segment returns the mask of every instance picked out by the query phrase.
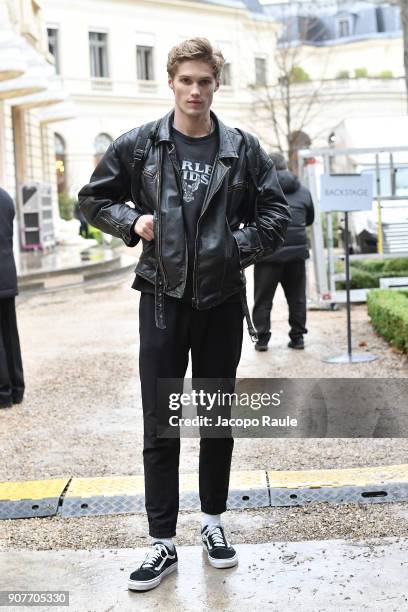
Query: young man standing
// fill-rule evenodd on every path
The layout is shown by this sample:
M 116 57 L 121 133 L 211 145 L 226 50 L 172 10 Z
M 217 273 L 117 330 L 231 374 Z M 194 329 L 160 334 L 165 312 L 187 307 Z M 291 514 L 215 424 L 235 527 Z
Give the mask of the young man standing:
M 241 354 L 243 319 L 242 269 L 267 249 L 274 250 L 282 244 L 290 215 L 272 163 L 254 137 L 256 166 L 253 175 L 256 189 L 252 189 L 245 139 L 240 131 L 225 126 L 210 109 L 214 93 L 218 90 L 224 58 L 205 38 L 192 38 L 172 48 L 168 57 L 168 83 L 174 94 L 175 106 L 166 116 L 149 126 L 149 139 L 145 138 L 146 127 L 136 128 L 118 138 L 109 148 L 79 196 L 80 207 L 88 221 L 105 232 L 122 238 L 129 247 L 143 240 L 143 251 L 138 264 L 133 288 L 140 290 L 140 373 L 144 419 L 144 450 L 145 498 L 152 548 L 139 568 L 130 575 L 129 589 L 147 590 L 158 585 L 162 578 L 177 568 L 177 553 L 172 539 L 175 535 L 179 503 L 178 480 L 180 439 L 157 437 L 159 410 L 157 383 L 159 378 L 184 378 L 191 350 L 193 379 L 234 379 Z M 211 438 L 200 439 L 199 488 L 202 513 L 201 536 L 210 564 L 218 569 L 237 564 L 237 554 L 225 536 L 220 514 L 226 511 L 233 438 Z

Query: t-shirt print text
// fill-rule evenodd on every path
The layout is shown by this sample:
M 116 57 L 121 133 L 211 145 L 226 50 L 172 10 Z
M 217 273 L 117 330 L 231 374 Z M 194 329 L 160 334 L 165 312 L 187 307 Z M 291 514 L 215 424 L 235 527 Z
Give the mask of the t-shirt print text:
M 208 186 L 209 180 L 213 169 L 212 165 L 201 162 L 195 162 L 183 160 L 182 165 L 182 176 L 183 198 L 184 202 L 188 203 L 194 201 L 195 194 L 201 185 Z

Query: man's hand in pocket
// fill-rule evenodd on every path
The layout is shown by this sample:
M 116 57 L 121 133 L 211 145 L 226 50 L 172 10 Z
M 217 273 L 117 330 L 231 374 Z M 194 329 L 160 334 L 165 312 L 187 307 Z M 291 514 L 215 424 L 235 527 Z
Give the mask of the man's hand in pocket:
M 153 228 L 153 215 L 145 214 L 147 215 L 141 215 L 137 220 L 133 228 L 136 234 L 137 234 L 144 239 L 148 241 L 152 241 L 154 237 Z

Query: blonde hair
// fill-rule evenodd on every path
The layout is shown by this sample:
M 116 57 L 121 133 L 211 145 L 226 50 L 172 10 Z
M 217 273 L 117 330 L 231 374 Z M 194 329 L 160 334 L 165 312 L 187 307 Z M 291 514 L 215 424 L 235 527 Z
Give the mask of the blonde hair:
M 225 60 L 220 50 L 213 47 L 208 39 L 200 37 L 196 37 L 185 40 L 172 48 L 168 54 L 167 71 L 170 78 L 173 79 L 180 64 L 185 61 L 199 60 L 208 63 L 212 68 L 215 80 L 219 80 Z

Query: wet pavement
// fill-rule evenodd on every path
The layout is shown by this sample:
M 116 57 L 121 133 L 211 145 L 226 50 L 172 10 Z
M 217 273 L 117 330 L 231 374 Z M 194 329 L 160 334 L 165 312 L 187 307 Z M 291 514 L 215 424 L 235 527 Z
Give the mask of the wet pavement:
M 155 589 L 145 593 L 127 591 L 127 576 L 135 569 L 148 549 L 103 549 L 88 551 L 51 551 L 47 552 L 17 551 L 0 554 L 0 590 L 28 590 L 69 591 L 69 610 L 76 612 L 108 612 L 193 611 L 218 610 L 229 611 L 254 609 L 275 612 L 285 609 L 303 612 L 331 612 L 343 610 L 401 611 L 407 609 L 406 579 L 408 560 L 408 539 L 388 539 L 359 542 L 332 540 L 313 542 L 250 544 L 237 545 L 239 564 L 234 568 L 219 570 L 211 567 L 201 546 L 178 546 L 178 570 L 169 576 Z M 37 611 L 50 608 L 36 607 Z
M 32 296 L 56 290 L 63 291 L 73 287 L 82 287 L 84 282 L 91 283 L 94 279 L 129 272 L 134 268 L 138 255 L 125 247 L 111 248 L 105 245 L 97 245 L 89 246 L 88 243 L 96 243 L 96 240 L 84 240 L 83 243 L 57 247 L 53 249 L 32 251 L 21 253 L 18 259 L 18 281 L 20 294 Z
M 408 533 L 407 503 L 329 507 L 325 504 L 313 504 L 307 508 L 275 508 L 227 513 L 226 520 L 242 558 L 238 568 L 219 573 L 205 564 L 200 550 L 196 548 L 199 513 L 181 513 L 177 538 L 181 569 L 157 590 L 144 595 L 128 593 L 125 581 L 148 543 L 145 515 L 135 515 L 70 519 L 22 519 L 0 523 L 0 588 L 71 588 L 75 611 L 247 609 L 252 603 L 257 609 L 276 610 L 286 607 L 298 610 L 400 610 L 408 608 L 401 586 L 408 557 L 404 534 Z M 128 278 L 101 282 L 45 295 L 18 296 L 18 317 L 27 387 L 24 403 L 0 412 L 0 481 L 50 478 L 68 475 L 89 477 L 142 474 L 142 421 L 138 372 L 138 293 L 129 288 L 134 276 L 130 273 Z M 256 353 L 246 333 L 238 375 L 242 377 L 408 377 L 408 359 L 392 349 L 371 328 L 364 306 L 352 305 L 353 347 L 378 354 L 379 360 L 370 364 L 336 366 L 322 363 L 322 357 L 343 352 L 346 346 L 345 309 L 334 312 L 309 311 L 305 352 L 287 349 L 287 310 L 281 290 L 277 292 L 273 314 L 273 336 L 268 353 Z M 408 440 L 378 439 L 238 439 L 235 444 L 232 469 L 314 469 L 385 465 L 407 462 Z M 196 471 L 198 464 L 198 440 L 182 440 L 181 472 Z M 382 537 L 374 548 L 367 545 L 377 535 Z M 356 536 L 364 539 L 361 546 L 355 543 Z M 251 276 L 249 272 L 249 292 L 251 296 Z
M 18 272 L 20 280 L 29 275 L 37 274 L 58 273 L 83 267 L 90 263 L 95 263 L 110 262 L 117 256 L 114 250 L 107 247 L 98 246 L 94 244 L 97 241 L 89 241 L 90 245 L 85 240 L 84 243 L 70 246 L 59 246 L 55 248 L 43 251 L 42 250 L 22 252 L 19 258 L 19 268 Z

